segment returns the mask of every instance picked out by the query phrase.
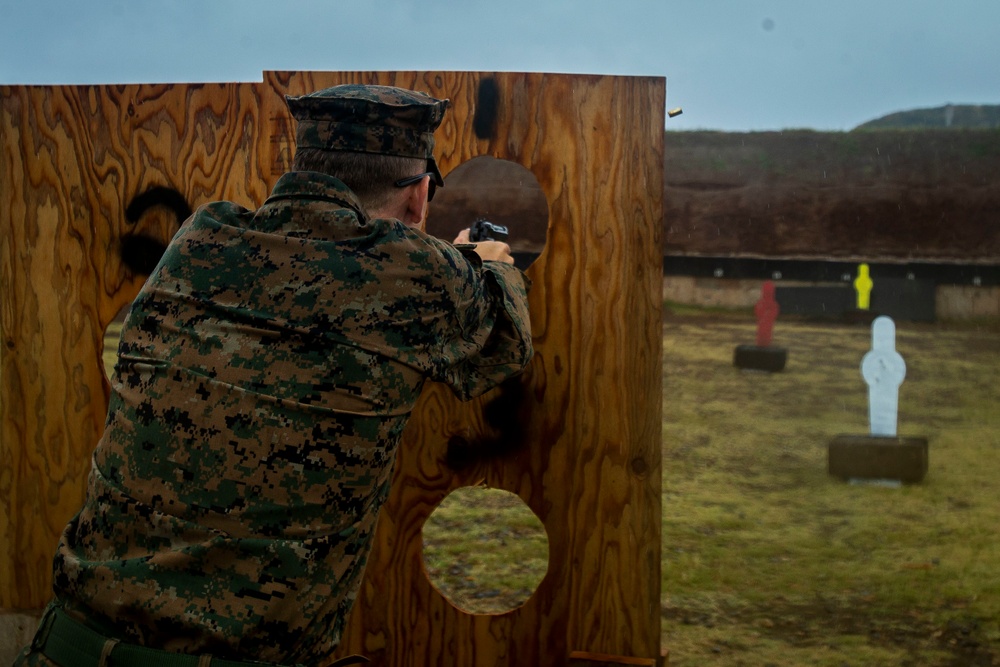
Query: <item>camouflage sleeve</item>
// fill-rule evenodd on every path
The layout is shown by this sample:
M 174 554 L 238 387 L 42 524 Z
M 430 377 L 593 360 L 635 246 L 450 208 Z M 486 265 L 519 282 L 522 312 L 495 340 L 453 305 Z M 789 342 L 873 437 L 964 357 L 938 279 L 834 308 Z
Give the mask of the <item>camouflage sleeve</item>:
M 523 370 L 533 355 L 527 296 L 530 280 L 513 265 L 491 261 L 483 262 L 470 246 L 446 246 L 444 251 L 459 255 L 454 261 L 463 279 L 453 289 L 452 299 L 460 325 L 458 333 L 442 342 L 441 352 L 444 363 L 431 378 L 446 384 L 464 401 L 482 394 Z

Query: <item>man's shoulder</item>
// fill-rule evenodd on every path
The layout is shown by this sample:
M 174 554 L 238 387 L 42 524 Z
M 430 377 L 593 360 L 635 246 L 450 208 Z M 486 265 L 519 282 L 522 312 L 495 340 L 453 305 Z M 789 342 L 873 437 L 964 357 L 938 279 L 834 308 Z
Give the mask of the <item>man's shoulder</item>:
M 252 213 L 251 210 L 235 202 L 222 200 L 210 202 L 202 205 L 195 211 L 194 216 L 205 216 L 218 219 L 227 219 L 245 216 Z

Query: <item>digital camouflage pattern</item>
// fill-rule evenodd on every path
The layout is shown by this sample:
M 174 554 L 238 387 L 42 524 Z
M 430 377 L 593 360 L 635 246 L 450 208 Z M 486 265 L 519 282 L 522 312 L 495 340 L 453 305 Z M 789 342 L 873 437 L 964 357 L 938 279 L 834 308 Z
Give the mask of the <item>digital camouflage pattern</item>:
M 224 201 L 205 206 L 184 224 L 131 308 L 123 328 L 106 430 L 94 454 L 86 504 L 61 537 L 54 565 L 56 596 L 96 628 L 132 642 L 173 651 L 285 663 L 313 664 L 333 651 L 359 586 L 379 510 L 388 495 L 400 434 L 426 378 L 446 383 L 463 399 L 476 396 L 522 370 L 532 355 L 524 276 L 514 266 L 488 261 L 392 220 L 368 219 L 352 192 L 336 179 L 310 171 L 283 175 L 266 203 L 255 212 Z
M 355 84 L 344 84 L 298 97 L 286 97 L 287 106 L 297 121 L 296 146 L 302 148 L 373 153 L 427 159 L 438 187 L 445 184 L 433 156 L 434 132 L 440 125 L 449 104 L 448 100 L 438 100 L 424 93 L 392 87 Z

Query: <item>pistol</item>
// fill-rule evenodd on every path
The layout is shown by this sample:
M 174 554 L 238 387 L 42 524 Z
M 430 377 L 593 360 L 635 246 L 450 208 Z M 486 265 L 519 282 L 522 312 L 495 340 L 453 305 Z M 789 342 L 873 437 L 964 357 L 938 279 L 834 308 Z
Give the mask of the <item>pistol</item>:
M 479 218 L 471 225 L 469 237 L 471 242 L 490 241 L 506 241 L 509 235 L 507 227 L 493 223 L 483 218 Z

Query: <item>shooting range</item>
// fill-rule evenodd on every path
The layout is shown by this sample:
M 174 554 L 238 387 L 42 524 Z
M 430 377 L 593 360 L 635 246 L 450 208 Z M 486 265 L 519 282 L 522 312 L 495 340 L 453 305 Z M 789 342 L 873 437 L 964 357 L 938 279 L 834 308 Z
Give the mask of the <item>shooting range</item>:
M 533 284 L 529 296 L 536 356 L 525 374 L 479 400 L 463 405 L 441 386 L 426 387 L 400 447 L 393 492 L 380 517 L 372 558 L 339 653 L 368 655 L 374 665 L 444 666 L 613 664 L 656 665 L 661 661 L 662 208 L 665 83 L 662 78 L 499 73 L 322 73 L 266 72 L 261 83 L 73 86 L 3 86 L 0 110 L 0 266 L 3 271 L 0 367 L 0 609 L 37 611 L 49 601 L 51 561 L 59 533 L 81 503 L 92 450 L 103 428 L 109 393 L 101 359 L 105 329 L 140 288 L 153 246 L 168 240 L 189 210 L 225 198 L 253 208 L 263 202 L 277 178 L 290 168 L 294 136 L 283 98 L 350 81 L 400 86 L 451 99 L 452 106 L 437 134 L 436 157 L 444 175 L 481 155 L 511 161 L 533 173 L 549 205 L 546 246 L 526 271 Z M 545 577 L 524 605 L 503 615 L 468 614 L 451 605 L 429 582 L 421 564 L 421 526 L 450 491 L 481 483 L 516 494 L 543 521 L 550 557 Z M 482 445 L 483 455 L 449 466 L 449 445 Z

